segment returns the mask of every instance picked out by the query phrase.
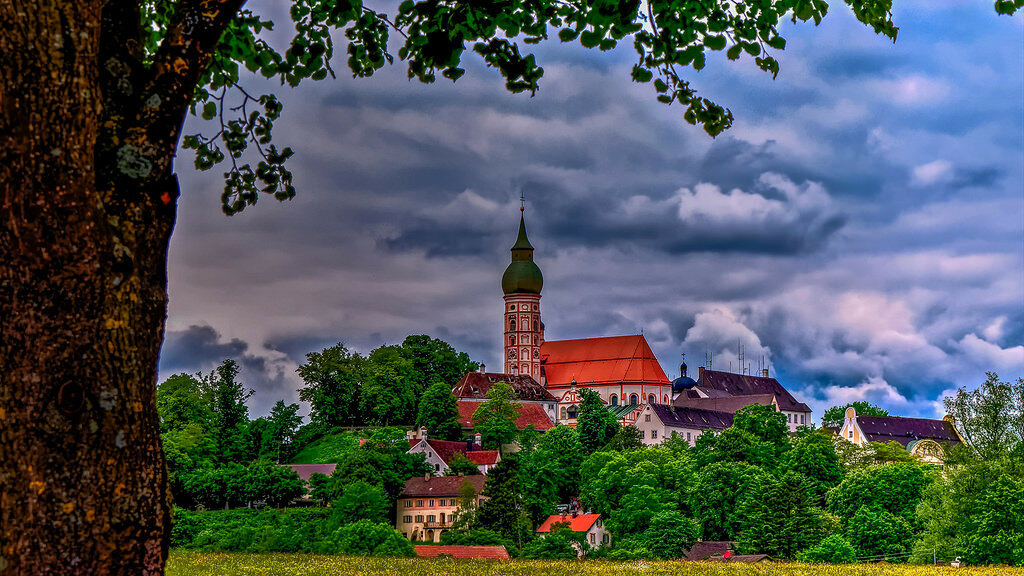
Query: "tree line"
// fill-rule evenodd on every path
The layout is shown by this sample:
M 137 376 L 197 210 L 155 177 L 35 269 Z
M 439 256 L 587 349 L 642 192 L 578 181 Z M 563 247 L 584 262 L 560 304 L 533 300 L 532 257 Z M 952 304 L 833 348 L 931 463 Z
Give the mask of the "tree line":
M 577 427 L 559 425 L 542 434 L 531 428 L 516 430 L 518 406 L 512 387 L 502 381 L 493 386 L 473 417 L 489 448 L 517 443 L 488 474 L 479 508 L 472 493 L 463 495 L 453 528 L 442 535 L 443 544 L 503 544 L 513 555 L 537 558 L 575 557 L 577 550 L 612 559 L 679 558 L 699 539 L 734 541 L 737 552 L 769 554 L 772 558 L 834 563 L 859 561 L 926 562 L 959 556 L 971 564 L 1000 563 L 1024 565 L 1024 457 L 1024 380 L 1009 384 L 992 375 L 976 391 L 961 390 L 945 400 L 968 444 L 948 448 L 944 469 L 920 462 L 897 443 L 853 445 L 826 429 L 802 428 L 790 435 L 785 417 L 769 406 L 751 405 L 738 411 L 730 429 L 701 435 L 693 445 L 676 435 L 651 448 L 643 445 L 636 428 L 619 424 L 595 392 L 582 388 Z M 243 406 L 248 393 L 237 384 L 229 361 L 190 387 L 177 377 L 161 385 L 178 401 L 183 390 L 206 399 L 208 408 L 160 399 L 166 434 L 187 457 L 205 451 L 227 476 L 266 475 L 266 462 L 291 454 L 310 439 L 359 421 L 343 407 L 359 400 L 395 365 L 416 368 L 402 344 L 362 357 L 339 345 L 308 356 L 302 368 L 307 398 L 319 395 L 309 423 L 299 428 L 292 406 L 279 402 L 269 417 L 248 421 Z M 365 435 L 364 443 L 342 455 L 332 476 L 313 474 L 308 487 L 312 503 L 325 508 L 328 530 L 304 543 L 302 551 L 354 554 L 351 542 L 377 542 L 358 553 L 411 554 L 394 528 L 396 503 L 407 479 L 431 471 L 420 455 L 410 455 L 402 427 L 381 427 Z M 403 381 L 416 406 L 392 423 L 426 425 L 434 437 L 463 438 L 451 386 L 436 368 Z M 614 544 L 593 549 L 577 535 L 560 527 L 543 539 L 534 532 L 546 518 L 575 497 L 586 510 L 602 514 Z M 222 480 L 226 494 L 201 490 L 205 479 L 180 475 L 184 495 L 179 505 L 214 508 L 241 505 L 260 482 Z M 184 514 L 193 525 L 208 517 L 222 537 L 198 536 L 202 529 L 177 543 L 188 548 L 262 550 L 267 545 L 251 525 L 243 538 L 216 514 L 200 516 Z M 440 341 L 417 339 L 421 366 L 444 366 L 451 381 L 471 362 L 458 363 L 460 354 L 423 355 L 423 350 L 447 351 Z M 291 530 L 271 513 L 247 517 L 237 528 L 265 521 L 278 528 L 262 530 L 267 534 Z M 450 474 L 476 474 L 476 465 L 464 458 L 452 460 Z M 858 413 L 885 415 L 881 408 L 856 402 Z M 196 434 L 196 425 L 205 419 L 219 430 Z M 825 414 L 840 422 L 847 405 L 834 407 Z M 275 505 L 281 498 L 263 497 L 263 504 Z M 345 403 L 329 397 L 344 390 Z M 426 357 L 450 359 L 431 364 Z

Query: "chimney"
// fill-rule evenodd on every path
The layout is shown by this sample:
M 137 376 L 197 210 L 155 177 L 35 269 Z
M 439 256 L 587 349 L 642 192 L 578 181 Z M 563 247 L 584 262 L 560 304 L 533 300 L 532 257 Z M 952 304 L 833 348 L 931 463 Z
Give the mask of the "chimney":
M 704 375 L 705 369 L 702 365 L 698 369 L 698 382 L 702 381 Z
M 476 433 L 474 437 L 474 443 L 478 446 L 482 446 L 482 436 L 480 433 Z
M 764 378 L 769 378 L 769 369 L 765 368 L 763 369 L 762 370 L 762 374 Z
M 425 481 L 429 481 L 431 479 L 431 475 L 428 471 L 426 474 L 425 472 L 424 479 Z
M 428 432 L 426 427 L 421 427 L 419 433 L 420 431 L 420 436 L 421 440 L 426 441 L 428 438 Z

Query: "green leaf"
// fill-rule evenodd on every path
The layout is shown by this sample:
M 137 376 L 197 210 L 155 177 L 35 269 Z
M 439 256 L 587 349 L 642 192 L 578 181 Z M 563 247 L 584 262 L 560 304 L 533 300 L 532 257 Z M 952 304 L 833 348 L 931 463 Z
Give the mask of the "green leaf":
M 601 39 L 601 34 L 592 30 L 584 30 L 580 36 L 580 41 L 581 45 L 587 48 L 592 48 L 598 45 Z
M 645 83 L 650 81 L 652 79 L 653 75 L 651 71 L 645 68 L 640 67 L 639 65 L 634 65 L 632 72 L 632 77 L 635 82 Z
M 703 45 L 712 50 L 722 50 L 726 44 L 726 40 L 724 36 L 709 36 L 704 37 Z
M 737 60 L 740 56 L 742 51 L 740 44 L 736 44 L 729 48 L 726 55 L 729 60 Z
M 216 102 L 209 101 L 204 104 L 202 113 L 202 117 L 206 120 L 212 120 L 217 114 L 217 107 Z
M 570 42 L 574 40 L 578 35 L 577 30 L 570 28 L 565 28 L 560 30 L 558 35 L 560 40 L 563 42 Z
M 668 90 L 668 86 L 666 82 L 660 78 L 659 78 L 654 81 L 655 88 L 659 93 L 663 93 Z

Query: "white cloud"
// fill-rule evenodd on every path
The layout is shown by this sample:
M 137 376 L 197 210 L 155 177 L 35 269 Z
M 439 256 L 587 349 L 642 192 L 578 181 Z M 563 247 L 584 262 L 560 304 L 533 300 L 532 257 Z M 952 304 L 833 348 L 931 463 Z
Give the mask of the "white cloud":
M 951 163 L 947 160 L 939 159 L 928 163 L 913 167 L 913 174 L 914 182 L 919 185 L 930 185 L 951 180 L 953 171 Z

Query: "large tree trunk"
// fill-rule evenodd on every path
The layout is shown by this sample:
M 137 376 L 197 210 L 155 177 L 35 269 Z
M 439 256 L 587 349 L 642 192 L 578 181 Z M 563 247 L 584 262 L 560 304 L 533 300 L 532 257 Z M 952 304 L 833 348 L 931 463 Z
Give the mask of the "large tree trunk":
M 126 123 L 105 88 L 127 74 L 100 44 L 101 2 L 0 2 L 0 297 L 0 574 L 161 574 L 166 559 L 170 510 L 155 401 L 156 368 L 166 313 L 166 255 L 178 193 L 170 169 L 176 133 L 146 151 L 145 134 L 125 134 Z
M 139 3 L 110 0 L 0 0 L 0 574 L 162 574 L 167 555 L 171 509 L 155 401 L 156 370 L 166 315 L 166 258 L 179 193 L 172 163 L 189 101 L 222 33 L 245 0 L 178 0 L 158 52 L 144 65 Z

